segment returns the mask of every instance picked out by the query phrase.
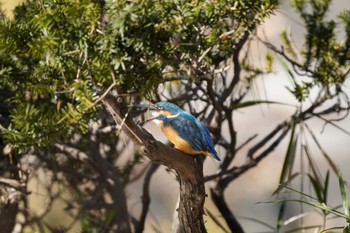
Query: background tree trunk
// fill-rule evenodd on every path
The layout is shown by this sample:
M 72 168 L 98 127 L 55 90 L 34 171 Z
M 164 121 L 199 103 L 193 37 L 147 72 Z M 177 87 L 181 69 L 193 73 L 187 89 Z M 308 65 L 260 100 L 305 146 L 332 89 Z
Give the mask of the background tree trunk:
M 17 202 L 15 203 L 8 203 L 3 206 L 2 206 L 0 214 L 0 226 L 1 232 L 6 233 L 10 233 L 13 231 L 15 224 L 16 217 L 18 212 L 18 204 Z

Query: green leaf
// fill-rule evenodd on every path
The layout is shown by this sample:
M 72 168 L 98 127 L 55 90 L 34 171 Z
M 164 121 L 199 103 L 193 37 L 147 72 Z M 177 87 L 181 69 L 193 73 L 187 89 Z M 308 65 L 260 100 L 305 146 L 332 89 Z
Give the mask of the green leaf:
M 305 193 L 292 188 L 287 186 L 284 186 L 284 188 L 290 190 L 294 192 L 302 195 L 308 198 L 312 199 L 316 201 L 318 201 L 318 199 L 312 196 Z
M 349 206 L 346 192 L 344 179 L 343 178 L 342 173 L 339 168 L 338 170 L 338 174 L 339 184 L 341 195 L 342 203 L 344 211 L 344 214 L 350 218 L 349 211 Z
M 268 72 L 272 72 L 273 68 L 273 61 L 274 63 L 273 57 L 271 53 L 267 53 L 266 56 L 266 71 Z
M 280 206 L 277 220 L 277 223 L 276 228 L 278 232 L 279 230 L 283 225 L 284 227 L 284 218 L 286 207 L 286 202 L 282 202 Z
M 343 229 L 345 227 L 331 227 L 333 228 L 328 228 L 321 231 L 320 233 L 325 233 L 331 231 L 331 233 L 333 229 L 334 230 Z
M 250 101 L 240 102 L 232 106 L 232 109 L 235 110 L 239 109 L 253 106 L 261 104 L 275 104 L 287 106 L 293 106 L 294 108 L 294 105 L 292 105 L 285 103 L 276 101 L 262 100 L 252 100 L 254 101 Z
M 337 167 L 331 158 L 322 147 L 312 130 L 311 130 L 307 124 L 305 124 L 305 126 L 308 131 L 312 137 L 317 146 L 321 152 L 334 172 L 337 173 L 338 169 Z
M 314 177 L 315 181 L 320 188 L 323 189 L 323 185 L 322 178 L 320 174 L 318 167 L 317 169 L 317 164 L 313 159 L 310 153 L 309 149 L 307 145 L 306 144 L 303 148 L 307 156 L 311 170 L 313 174 L 313 179 Z
M 258 204 L 261 203 L 277 203 L 289 201 L 287 202 L 293 202 L 302 203 L 316 208 L 322 210 L 329 212 L 335 215 L 348 221 L 350 221 L 350 217 L 336 210 L 332 207 L 328 206 L 327 205 L 323 203 L 319 203 L 311 202 L 303 200 L 295 199 L 279 199 L 279 200 L 263 202 L 258 202 Z M 305 194 L 303 195 L 307 196 L 309 195 Z M 316 199 L 314 198 L 312 197 L 312 199 Z M 299 191 L 298 193 L 300 193 Z
M 350 229 L 349 224 L 348 225 L 344 227 L 343 232 L 344 233 L 350 233 Z
M 293 120 L 292 125 L 291 133 L 289 143 L 284 161 L 279 181 L 280 184 L 283 184 L 287 182 L 292 175 L 292 168 L 293 168 L 296 151 L 297 142 L 297 138 L 295 135 L 295 128 L 296 124 Z
M 327 203 L 328 197 L 328 193 L 329 181 L 329 177 L 330 173 L 328 169 L 327 171 L 326 176 L 324 183 L 324 188 L 323 192 L 324 191 L 323 195 L 324 199 L 324 203 Z
M 288 180 L 284 183 L 279 185 L 277 189 L 273 192 L 273 195 L 275 195 L 279 193 L 283 188 L 288 187 L 288 183 L 289 185 L 294 179 L 300 175 L 300 173 L 295 173 L 288 177 Z
M 317 197 L 318 201 L 320 202 L 324 202 L 323 194 L 323 190 L 320 183 L 312 176 L 309 174 L 306 175 L 309 177 L 309 178 L 311 182 Z
M 290 40 L 286 31 L 283 31 L 281 34 L 282 41 L 284 46 L 285 47 L 287 52 L 295 58 L 296 58 L 296 53 L 293 48 L 292 43 Z
M 291 88 L 287 87 L 287 91 L 288 89 L 295 97 L 299 102 L 302 102 L 308 97 L 309 93 L 309 85 L 306 83 L 302 81 L 298 81 L 297 77 L 294 74 L 294 72 L 289 66 L 284 59 L 279 56 L 279 60 L 283 67 L 287 72 L 293 83 L 293 88 Z

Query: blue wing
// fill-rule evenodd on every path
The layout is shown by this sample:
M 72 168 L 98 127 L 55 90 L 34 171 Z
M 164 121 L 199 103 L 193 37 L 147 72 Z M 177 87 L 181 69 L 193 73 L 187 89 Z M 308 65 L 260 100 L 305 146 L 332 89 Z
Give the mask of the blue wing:
M 181 115 L 173 119 L 169 119 L 169 123 L 178 134 L 180 137 L 189 142 L 193 149 L 197 151 L 201 151 L 206 149 L 202 139 L 201 130 L 199 126 L 197 125 L 196 120 L 193 116 L 185 113 L 182 113 Z
M 206 126 L 199 121 L 197 120 L 202 130 L 202 134 L 203 138 L 205 141 L 207 145 L 207 151 L 209 151 L 212 155 L 213 157 L 219 161 L 220 161 L 220 158 L 219 158 L 217 153 L 214 147 L 214 144 L 210 135 L 210 133 Z
M 192 148 L 197 151 L 206 151 L 210 152 L 215 159 L 220 160 L 214 148 L 214 145 L 209 132 L 207 128 L 203 124 L 190 114 L 186 112 L 183 112 L 177 117 L 173 119 L 169 119 L 169 123 L 179 135 L 180 137 L 189 142 Z

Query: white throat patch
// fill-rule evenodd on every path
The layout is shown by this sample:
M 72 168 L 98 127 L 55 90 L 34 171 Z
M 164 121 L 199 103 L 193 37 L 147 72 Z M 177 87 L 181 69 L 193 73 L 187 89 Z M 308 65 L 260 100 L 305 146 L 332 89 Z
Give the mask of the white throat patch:
M 179 116 L 181 114 L 179 113 L 175 115 L 171 115 L 166 118 L 175 118 Z
M 166 116 L 166 118 L 167 118 L 169 119 L 178 117 L 180 114 L 179 112 L 178 114 Z M 152 113 L 152 117 L 157 117 L 162 114 L 160 113 L 162 112 L 152 112 L 151 115 Z M 159 120 L 155 118 L 154 120 L 153 118 L 153 122 L 157 124 L 159 127 L 160 123 L 160 120 Z
M 152 111 L 151 113 L 152 117 L 158 117 L 161 113 L 160 112 Z M 159 126 L 160 125 L 160 121 L 157 119 L 153 119 L 153 122 Z

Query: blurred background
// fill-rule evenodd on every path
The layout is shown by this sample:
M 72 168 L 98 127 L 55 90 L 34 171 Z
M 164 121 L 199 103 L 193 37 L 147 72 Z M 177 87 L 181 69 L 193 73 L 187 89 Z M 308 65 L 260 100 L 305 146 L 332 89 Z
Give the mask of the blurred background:
M 227 201 L 246 232 L 267 232 L 266 228 L 258 221 L 274 226 L 277 220 L 280 204 L 258 203 L 277 199 L 272 194 L 278 186 L 282 165 L 285 157 L 288 140 L 284 140 L 271 155 L 266 158 L 257 166 L 233 182 L 226 192 Z M 160 230 L 169 233 L 178 196 L 178 184 L 173 173 L 161 168 L 154 177 L 151 184 L 151 205 L 145 232 L 155 232 L 155 228 Z M 258 107 L 245 108 L 234 115 L 234 120 L 238 136 L 237 144 L 241 144 L 252 135 L 252 128 L 260 135 L 270 130 L 278 123 L 288 118 L 295 110 L 295 106 L 269 105 L 262 105 Z M 326 125 L 320 120 L 314 119 L 309 122 L 323 147 L 342 170 L 345 180 L 350 181 L 350 171 L 348 167 L 350 163 L 349 145 L 350 141 L 350 136 L 338 129 L 330 125 Z M 298 16 L 290 5 L 291 1 L 283 1 L 280 7 L 259 29 L 259 34 L 266 38 L 269 42 L 277 44 L 280 39 L 281 32 L 286 29 L 291 34 L 297 48 L 302 46 L 305 31 Z M 297 103 L 293 96 L 287 94 L 286 87 L 293 85 L 286 71 L 276 59 L 274 66 L 274 73 L 266 76 L 255 83 L 248 99 L 267 99 L 287 103 Z M 45 219 L 46 223 L 62 225 L 71 223 L 71 218 L 65 214 L 63 202 L 57 201 Z M 131 213 L 139 213 L 141 206 L 140 200 L 142 179 L 128 186 L 127 193 L 130 202 L 129 207 Z M 29 207 L 39 211 L 45 203 L 45 194 L 36 181 L 32 180 L 29 188 L 32 192 L 29 199 Z M 338 206 L 341 202 L 337 178 L 333 173 L 330 178 L 330 191 L 329 195 L 330 205 Z M 320 166 L 321 174 L 325 174 L 329 167 L 327 163 L 315 144 L 310 143 L 311 152 Z M 350 9 L 350 4 L 348 0 L 333 1 L 330 17 L 334 17 L 345 8 Z M 23 1 L 13 0 L 1 0 L 1 6 L 9 16 L 13 8 Z M 257 44 L 254 47 L 254 62 L 263 63 L 262 54 L 266 53 L 266 48 Z M 165 138 L 158 128 L 152 123 L 148 123 L 145 128 L 160 140 L 166 142 Z M 211 174 L 219 164 L 215 160 L 205 159 L 205 174 Z M 306 218 L 310 224 L 318 224 L 322 222 L 322 217 L 311 211 Z M 288 204 L 287 208 L 289 216 L 294 216 L 301 212 L 299 205 Z M 222 232 L 206 215 L 208 232 Z M 236 161 L 237 165 L 242 164 L 246 161 L 246 151 L 244 147 L 240 152 Z M 350 118 L 348 117 L 337 124 L 349 132 L 350 128 Z M 211 210 L 216 215 L 220 215 L 208 198 L 206 208 Z M 344 220 L 335 219 L 327 222 L 329 224 L 339 225 L 344 224 Z M 349 80 L 344 84 L 350 94 L 350 84 Z M 71 232 L 79 232 L 78 224 Z M 313 140 L 310 138 L 303 138 L 304 142 Z M 302 166 L 299 160 L 294 166 Z

